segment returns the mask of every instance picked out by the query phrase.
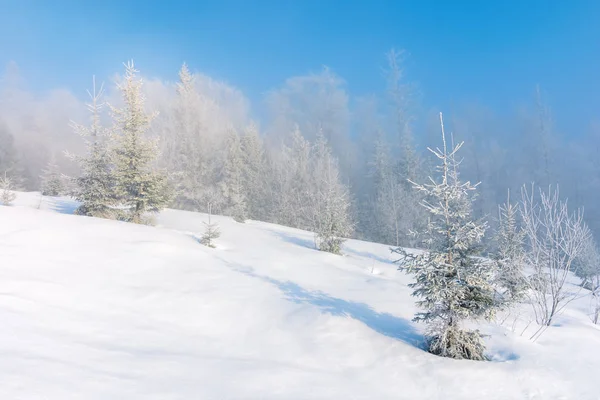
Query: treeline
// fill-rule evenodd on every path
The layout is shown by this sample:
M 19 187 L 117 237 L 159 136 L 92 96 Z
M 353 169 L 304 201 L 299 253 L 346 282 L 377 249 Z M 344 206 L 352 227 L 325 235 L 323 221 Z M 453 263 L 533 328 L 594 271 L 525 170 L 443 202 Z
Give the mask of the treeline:
M 348 93 L 345 82 L 329 69 L 313 74 L 288 79 L 283 85 L 267 94 L 265 117 L 259 122 L 251 119 L 249 102 L 238 90 L 201 74 L 192 74 L 184 65 L 175 84 L 147 78 L 140 90 L 145 99 L 144 111 L 153 117 L 144 134 L 159 149 L 151 166 L 166 171 L 172 198 L 171 207 L 207 211 L 209 204 L 214 212 L 315 230 L 314 204 L 321 203 L 326 179 L 316 165 L 329 163 L 341 192 L 348 222 L 343 230 L 355 237 L 393 245 L 413 246 L 418 244 L 411 232 L 423 226 L 427 218 L 419 205 L 422 197 L 412 190 L 410 182 L 430 176 L 433 163 L 425 148 L 435 139 L 435 114 L 424 107 L 417 85 L 408 80 L 404 65 L 405 52 L 388 53 L 382 94 L 356 99 Z M 523 184 L 534 182 L 542 188 L 560 182 L 561 194 L 573 207 L 585 207 L 586 221 L 595 233 L 600 227 L 600 214 L 594 198 L 600 190 L 600 166 L 596 152 L 598 139 L 590 134 L 569 135 L 582 139 L 565 142 L 557 131 L 552 114 L 541 90 L 535 90 L 531 102 L 510 120 L 498 118 L 483 107 L 457 107 L 445 123 L 456 141 L 465 141 L 462 175 L 473 182 L 481 182 L 474 208 L 476 217 L 497 216 L 497 205 L 502 203 L 508 188 L 517 193 Z M 82 166 L 63 154 L 65 149 L 76 156 L 84 153 L 85 145 L 69 126 L 69 120 L 83 122 L 86 116 L 76 97 L 63 90 L 35 97 L 5 78 L 0 97 L 0 171 L 5 172 L 23 190 L 45 190 L 44 182 L 53 181 L 48 192 L 55 192 L 56 173 L 75 178 L 82 173 Z M 110 132 L 115 124 L 109 108 L 104 106 L 97 120 Z M 119 107 L 124 105 L 118 90 L 108 89 L 102 102 Z M 321 162 L 320 142 L 325 142 L 330 162 Z M 64 193 L 73 191 L 73 180 L 62 181 Z

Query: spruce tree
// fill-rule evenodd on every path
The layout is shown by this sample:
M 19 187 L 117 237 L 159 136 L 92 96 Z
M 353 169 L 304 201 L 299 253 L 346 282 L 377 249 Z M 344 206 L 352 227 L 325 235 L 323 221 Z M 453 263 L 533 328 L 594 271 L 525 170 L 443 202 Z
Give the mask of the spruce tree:
M 353 227 L 349 211 L 351 203 L 348 188 L 340 182 L 339 172 L 337 160 L 332 155 L 325 137 L 320 132 L 314 147 L 312 167 L 312 182 L 314 186 L 311 191 L 313 199 L 312 203 L 314 231 L 316 236 L 316 244 L 319 250 L 340 255 L 342 243 L 351 235 Z
M 85 156 L 69 156 L 79 164 L 82 174 L 74 180 L 75 186 L 73 197 L 82 204 L 74 212 L 79 215 L 109 218 L 113 216 L 113 207 L 115 203 L 113 188 L 113 181 L 110 156 L 107 144 L 107 132 L 100 122 L 100 113 L 104 105 L 101 101 L 103 94 L 103 85 L 97 93 L 94 78 L 92 92 L 88 92 L 91 101 L 87 104 L 87 108 L 90 113 L 91 122 L 89 126 L 72 123 L 72 129 L 84 139 L 86 147 Z
M 280 166 L 283 179 L 283 184 L 280 192 L 282 193 L 275 199 L 277 202 L 277 222 L 292 227 L 309 230 L 314 228 L 314 223 L 310 216 L 310 205 L 312 200 L 310 196 L 311 176 L 310 168 L 311 156 L 311 145 L 303 136 L 298 126 L 296 126 L 293 131 L 291 137 L 291 147 L 284 147 L 284 156 L 281 161 L 283 165 Z
M 178 194 L 177 202 L 179 206 L 196 208 L 200 202 L 204 208 L 204 192 L 211 183 L 211 168 L 209 168 L 207 143 L 203 137 L 206 133 L 200 116 L 201 112 L 201 98 L 195 86 L 195 78 L 185 63 L 179 71 L 179 81 L 176 86 L 177 97 L 174 106 L 175 128 L 173 133 L 167 140 L 169 163 L 170 169 L 176 172 L 175 177 Z
M 251 124 L 246 130 L 241 138 L 242 156 L 244 165 L 242 173 L 243 177 L 244 192 L 247 199 L 248 213 L 251 218 L 257 220 L 265 220 L 268 216 L 265 191 L 265 184 L 266 164 L 263 144 L 259 135 L 257 125 Z
M 223 194 L 226 200 L 226 213 L 234 218 L 238 222 L 244 222 L 247 218 L 247 201 L 244 190 L 243 173 L 243 159 L 241 143 L 239 136 L 233 129 L 229 134 L 227 148 L 227 157 L 225 161 L 222 185 Z
M 578 257 L 573 261 L 573 271 L 575 275 L 581 279 L 582 283 L 581 282 L 582 287 L 586 287 L 593 291 L 597 291 L 598 287 L 594 282 L 600 275 L 600 252 L 596 243 L 592 235 L 589 235 L 586 239 L 582 249 Z
M 41 191 L 42 195 L 47 196 L 60 196 L 63 192 L 63 184 L 61 174 L 58 166 L 56 163 L 54 156 L 52 156 L 49 160 L 46 168 L 42 171 L 41 180 Z
M 137 77 L 137 72 L 132 61 L 125 65 L 126 69 L 124 80 L 118 87 L 121 93 L 125 105 L 121 108 L 110 106 L 115 127 L 116 135 L 113 150 L 113 156 L 115 167 L 114 175 L 116 196 L 121 204 L 125 209 L 124 220 L 136 223 L 145 223 L 145 214 L 151 212 L 158 212 L 170 202 L 171 198 L 166 174 L 157 171 L 153 165 L 158 155 L 157 143 L 148 139 L 145 135 L 154 116 L 147 114 L 144 108 L 145 98 L 142 92 L 143 81 Z
M 416 281 L 410 285 L 414 290 L 412 295 L 421 299 L 416 303 L 425 310 L 417 314 L 414 319 L 428 324 L 428 349 L 431 353 L 446 357 L 461 359 L 484 360 L 484 345 L 479 332 L 466 330 L 462 325 L 466 319 L 491 318 L 494 313 L 494 292 L 491 282 L 492 277 L 488 267 L 477 255 L 487 224 L 472 219 L 472 205 L 477 185 L 460 181 L 458 171 L 460 162 L 455 158 L 463 143 L 447 148 L 442 116 L 440 112 L 443 145 L 442 149 L 430 150 L 442 162 L 438 169 L 440 176 L 437 180 L 430 177 L 430 182 L 426 184 L 418 184 L 414 183 L 414 187 L 425 195 L 423 205 L 429 215 L 428 228 L 421 234 L 429 250 L 416 253 L 399 248 L 392 251 L 401 255 L 399 268 L 414 276 Z
M 202 245 L 203 244 L 209 247 L 214 248 L 214 240 L 220 237 L 220 231 L 217 223 L 213 223 L 211 220 L 212 212 L 212 205 L 210 202 L 208 205 L 208 222 L 203 222 L 205 226 L 205 229 L 200 241 Z
M 493 257 L 494 262 L 496 266 L 496 283 L 504 290 L 502 302 L 507 305 L 513 304 L 523 298 L 527 288 L 527 284 L 523 270 L 524 266 L 524 244 L 525 232 L 519 228 L 517 219 L 519 210 L 518 207 L 511 203 L 509 196 L 504 204 L 499 207 L 499 228 L 495 239 L 497 245 L 497 249 Z

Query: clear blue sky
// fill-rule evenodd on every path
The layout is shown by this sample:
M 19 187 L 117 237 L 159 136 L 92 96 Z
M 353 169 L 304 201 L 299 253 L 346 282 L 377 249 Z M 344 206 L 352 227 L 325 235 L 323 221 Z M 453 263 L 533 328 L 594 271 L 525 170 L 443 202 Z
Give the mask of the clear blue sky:
M 0 64 L 15 60 L 33 90 L 64 87 L 81 92 L 88 87 L 92 73 L 105 78 L 120 70 L 122 61 L 133 58 L 145 74 L 174 80 L 180 64 L 185 60 L 194 69 L 227 81 L 240 88 L 255 102 L 265 91 L 282 83 L 285 78 L 318 70 L 325 64 L 347 80 L 350 93 L 359 95 L 379 90 L 383 87 L 380 70 L 384 63 L 383 54 L 393 46 L 410 51 L 409 76 L 419 82 L 424 94 L 424 103 L 430 106 L 447 107 L 453 102 L 476 101 L 503 111 L 529 99 L 537 82 L 548 92 L 555 112 L 565 125 L 586 126 L 600 110 L 600 0 L 554 0 L 459 1 L 442 0 L 384 1 L 293 0 L 150 1 L 124 0 L 120 1 L 0 0 Z

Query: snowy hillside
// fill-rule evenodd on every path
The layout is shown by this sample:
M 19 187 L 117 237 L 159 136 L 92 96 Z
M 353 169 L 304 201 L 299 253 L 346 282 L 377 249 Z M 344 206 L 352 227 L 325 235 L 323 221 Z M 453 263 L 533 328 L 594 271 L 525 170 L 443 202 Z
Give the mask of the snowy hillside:
M 20 194 L 15 207 L 0 207 L 0 399 L 477 399 L 600 399 L 596 376 L 600 368 L 600 331 L 587 318 L 588 299 L 575 301 L 535 344 L 520 334 L 530 311 L 524 307 L 514 329 L 512 317 L 501 324 L 478 327 L 492 336 L 486 340 L 492 362 L 459 361 L 432 356 L 420 348 L 422 326 L 410 322 L 416 310 L 410 291 L 410 278 L 397 271 L 387 246 L 357 241 L 346 242 L 343 257 L 314 251 L 311 233 L 269 224 L 250 221 L 242 225 L 226 217 L 216 218 L 223 233 L 214 250 L 197 243 L 205 215 L 168 209 L 158 216 L 156 228 L 70 215 L 75 205 L 64 199 L 41 199 L 37 193 Z

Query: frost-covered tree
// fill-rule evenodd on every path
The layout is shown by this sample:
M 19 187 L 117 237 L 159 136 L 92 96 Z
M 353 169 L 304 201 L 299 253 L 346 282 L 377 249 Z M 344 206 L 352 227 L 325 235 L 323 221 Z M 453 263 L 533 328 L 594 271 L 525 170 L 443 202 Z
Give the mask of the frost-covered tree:
M 351 235 L 353 227 L 349 212 L 350 206 L 350 198 L 348 188 L 340 182 L 337 160 L 332 155 L 326 139 L 323 135 L 319 134 L 315 143 L 312 164 L 312 174 L 314 189 L 306 188 L 311 191 L 312 199 L 310 206 L 316 245 L 319 250 L 340 255 L 343 242 Z
M 392 160 L 387 141 L 380 135 L 374 144 L 372 157 L 369 163 L 368 177 L 372 180 L 372 193 L 364 207 L 370 209 L 369 230 L 371 237 L 378 242 L 392 244 L 396 246 L 405 245 L 415 245 L 411 232 L 418 229 L 420 225 L 418 221 L 423 219 L 424 214 L 418 203 L 419 194 L 415 194 L 406 185 L 408 178 L 401 173 L 397 163 Z
M 426 310 L 417 314 L 414 320 L 428 323 L 428 349 L 431 353 L 446 357 L 460 359 L 485 360 L 484 345 L 479 332 L 467 330 L 462 326 L 464 320 L 493 317 L 495 307 L 494 290 L 491 283 L 492 277 L 488 266 L 477 256 L 486 228 L 486 223 L 472 220 L 472 205 L 477 185 L 460 181 L 458 168 L 460 163 L 456 156 L 463 143 L 447 147 L 442 116 L 440 112 L 443 148 L 430 151 L 441 161 L 438 170 L 440 175 L 439 179 L 430 178 L 428 184 L 414 184 L 415 188 L 425 194 L 424 207 L 429 215 L 429 223 L 426 231 L 422 232 L 424 241 L 429 250 L 415 253 L 400 248 L 392 250 L 401 255 L 399 268 L 414 276 L 416 281 L 410 285 L 414 289 L 413 296 L 420 298 L 417 304 Z
M 202 99 L 195 86 L 195 77 L 190 72 L 185 63 L 179 73 L 179 81 L 176 86 L 176 98 L 173 107 L 173 130 L 172 135 L 166 138 L 165 143 L 166 147 L 165 152 L 168 158 L 168 164 L 174 175 L 178 189 L 178 197 L 176 203 L 186 209 L 188 204 L 203 203 L 202 199 L 204 191 L 212 184 L 211 173 L 209 166 L 207 143 L 203 136 L 205 128 L 202 122 L 203 111 L 202 106 Z
M 493 258 L 496 269 L 496 283 L 504 290 L 502 301 L 505 304 L 510 305 L 521 300 L 523 298 L 528 287 L 523 269 L 524 269 L 524 240 L 525 232 L 521 230 L 518 224 L 518 206 L 510 202 L 510 193 L 505 203 L 499 207 L 499 212 L 498 223 L 499 227 L 495 239 L 497 248 Z
M 353 153 L 351 143 L 349 139 L 349 122 L 350 118 L 349 103 L 349 97 L 344 80 L 334 73 L 330 68 L 325 67 L 318 73 L 314 73 L 304 76 L 297 76 L 287 79 L 282 87 L 269 93 L 267 101 L 272 117 L 272 125 L 269 130 L 272 135 L 279 137 L 281 132 L 290 132 L 297 126 L 304 136 L 309 142 L 314 143 L 319 132 L 327 139 L 334 155 L 338 160 L 345 172 L 349 171 L 353 162 Z
M 238 222 L 244 222 L 247 218 L 247 201 L 244 189 L 244 163 L 240 138 L 236 131 L 231 130 L 228 140 L 227 147 L 227 156 L 225 162 L 223 174 L 223 179 L 221 183 L 224 197 L 226 199 L 225 212 L 232 217 Z
M 110 106 L 114 124 L 115 136 L 113 150 L 115 190 L 118 200 L 125 209 L 124 219 L 136 223 L 144 222 L 145 214 L 151 212 L 158 212 L 170 202 L 170 192 L 168 187 L 166 174 L 157 171 L 153 164 L 158 156 L 157 143 L 146 138 L 145 134 L 154 116 L 147 114 L 144 108 L 145 97 L 142 93 L 143 81 L 136 76 L 137 72 L 132 61 L 125 65 L 126 69 L 124 81 L 118 85 L 124 104 L 122 108 Z
M 416 87 L 411 83 L 406 81 L 404 64 L 407 56 L 406 51 L 393 49 L 387 53 L 388 68 L 386 76 L 388 87 L 388 92 L 391 102 L 391 111 L 395 133 L 393 137 L 399 152 L 398 172 L 402 178 L 401 183 L 408 187 L 407 180 L 415 180 L 420 174 L 420 163 L 419 156 L 415 148 L 413 133 L 413 127 L 415 118 L 414 111 L 414 105 L 416 98 Z
M 538 202 L 533 186 L 530 191 L 524 186 L 522 191 L 521 214 L 526 241 L 525 263 L 533 269 L 533 274 L 528 278 L 531 299 L 537 322 L 541 328 L 532 336 L 533 340 L 540 336 L 551 323 L 556 315 L 568 304 L 579 295 L 567 287 L 567 280 L 574 267 L 574 263 L 581 254 L 590 235 L 590 231 L 584 223 L 582 211 L 570 212 L 566 201 L 560 200 L 558 188 L 554 189 L 550 188 L 548 192 L 540 191 Z
M 41 177 L 41 191 L 42 195 L 47 196 L 60 196 L 63 192 L 64 187 L 60 170 L 57 164 L 56 165 L 55 157 L 52 155 L 47 164 L 45 169 L 43 169 Z
M 582 286 L 590 288 L 590 290 L 595 290 L 594 279 L 600 275 L 600 252 L 592 235 L 589 235 L 585 242 L 582 250 L 578 257 L 574 261 L 573 271 L 582 281 Z
M 594 238 L 590 235 L 586 240 L 581 253 L 574 262 L 574 272 L 582 281 L 581 286 L 590 290 L 590 318 L 594 324 L 598 324 L 600 319 L 600 253 Z
M 14 169 L 17 162 L 17 151 L 14 143 L 14 139 L 13 135 L 9 132 L 8 128 L 2 123 L 0 123 L 0 170 L 5 171 Z
M 244 166 L 242 171 L 244 191 L 247 199 L 247 207 L 250 218 L 257 220 L 264 220 L 268 218 L 268 205 L 266 200 L 265 187 L 265 174 L 268 172 L 266 168 L 266 162 L 262 140 L 259 135 L 258 129 L 255 124 L 250 124 L 242 136 L 241 141 L 242 157 Z
M 311 145 L 304 137 L 297 125 L 291 134 L 289 146 L 283 145 L 281 151 L 271 154 L 270 163 L 271 180 L 270 185 L 269 198 L 273 208 L 274 222 L 288 226 L 309 230 L 313 228 L 312 220 L 308 209 L 311 202 L 310 189 L 311 175 L 310 171 L 311 155 Z
M 3 177 L 0 177 L 0 203 L 6 206 L 10 206 L 16 198 L 16 194 L 14 191 L 13 183 L 11 179 L 5 170 Z
M 103 84 L 97 92 L 94 78 L 91 92 L 87 91 L 91 101 L 87 105 L 91 121 L 90 126 L 72 123 L 73 130 L 82 137 L 86 145 L 86 150 L 83 156 L 68 155 L 69 157 L 78 163 L 82 173 L 74 180 L 75 188 L 72 196 L 81 204 L 74 213 L 81 215 L 109 218 L 113 215 L 113 207 L 115 203 L 111 162 L 107 141 L 108 135 L 106 130 L 100 123 L 101 111 L 104 105 L 102 101 L 103 91 Z

